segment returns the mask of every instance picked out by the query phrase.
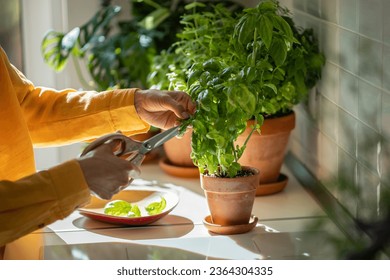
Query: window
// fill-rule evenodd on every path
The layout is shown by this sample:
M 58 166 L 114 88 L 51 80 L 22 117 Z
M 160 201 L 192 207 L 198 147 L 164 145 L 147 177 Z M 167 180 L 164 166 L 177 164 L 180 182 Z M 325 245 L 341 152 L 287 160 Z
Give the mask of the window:
M 0 44 L 7 54 L 12 64 L 14 64 L 18 69 L 23 70 L 22 42 L 21 23 L 21 4 L 20 0 L 0 0 Z

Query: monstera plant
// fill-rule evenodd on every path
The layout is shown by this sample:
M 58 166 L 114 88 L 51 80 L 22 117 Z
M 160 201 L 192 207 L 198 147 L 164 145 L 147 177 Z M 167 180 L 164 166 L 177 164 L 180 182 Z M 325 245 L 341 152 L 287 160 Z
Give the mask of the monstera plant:
M 178 0 L 159 1 L 145 0 L 129 0 L 131 8 L 128 12 L 120 6 L 112 5 L 110 1 L 103 1 L 100 10 L 90 19 L 86 23 L 67 32 L 61 32 L 53 30 L 48 31 L 41 44 L 42 54 L 45 62 L 57 71 L 61 71 L 66 65 L 70 57 L 74 58 L 74 63 L 81 82 L 85 88 L 91 87 L 97 90 L 104 90 L 110 88 L 148 87 L 147 78 L 150 72 L 150 67 L 153 57 L 169 47 L 177 40 L 176 33 L 180 31 L 180 18 L 185 12 L 185 5 L 192 1 Z M 208 0 L 203 2 L 208 6 L 212 3 L 220 3 L 233 8 L 238 5 L 231 1 L 218 1 Z M 85 64 L 89 70 L 90 78 L 83 77 L 80 64 Z M 118 20 L 119 13 L 128 13 L 130 20 Z

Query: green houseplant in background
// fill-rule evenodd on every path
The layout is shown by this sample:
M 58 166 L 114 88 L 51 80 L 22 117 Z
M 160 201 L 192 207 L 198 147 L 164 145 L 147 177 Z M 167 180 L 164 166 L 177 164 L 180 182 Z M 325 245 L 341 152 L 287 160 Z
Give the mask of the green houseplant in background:
M 132 11 L 124 11 L 120 6 L 112 5 L 110 1 L 101 1 L 101 7 L 97 13 L 84 24 L 67 32 L 61 32 L 53 30 L 48 31 L 42 41 L 41 48 L 44 61 L 56 71 L 61 71 L 66 66 L 69 59 L 73 59 L 75 68 L 82 86 L 86 89 L 91 88 L 99 91 L 114 88 L 129 88 L 134 87 L 149 88 L 147 78 L 150 74 L 153 57 L 162 52 L 174 43 L 177 39 L 176 34 L 181 30 L 180 19 L 185 12 L 185 5 L 191 1 L 181 0 L 158 1 L 146 0 L 129 0 Z M 235 10 L 240 5 L 230 1 L 204 0 L 206 7 L 210 7 L 210 3 L 221 3 Z M 130 19 L 118 20 L 120 12 L 131 14 Z M 89 77 L 84 77 L 82 69 L 84 64 L 89 71 Z M 137 135 L 136 140 L 144 140 L 149 135 Z M 150 133 L 154 134 L 158 130 L 152 127 Z
M 233 13 L 223 7 L 216 5 L 212 13 L 202 11 L 202 4 L 193 4 L 191 8 L 192 12 L 183 17 L 182 23 L 185 27 L 177 36 L 181 39 L 170 48 L 168 55 L 156 59 L 155 71 L 150 78 L 158 77 L 159 81 L 158 85 L 163 85 L 188 92 L 198 104 L 198 110 L 192 121 L 193 130 L 192 139 L 192 158 L 202 174 L 207 173 L 222 177 L 234 177 L 241 169 L 242 155 L 262 126 L 260 134 L 264 134 L 263 121 L 292 115 L 293 106 L 306 99 L 309 90 L 319 78 L 325 59 L 318 49 L 318 43 L 311 30 L 300 29 L 295 26 L 287 10 L 279 6 L 278 1 L 262 1 L 254 8 L 248 8 L 241 12 Z M 167 80 L 163 83 L 157 69 L 171 69 L 165 74 Z M 259 154 L 250 147 L 245 153 Z M 243 133 L 247 130 L 248 120 L 252 120 L 247 133 L 243 138 Z M 265 173 L 262 166 L 259 173 Z M 273 160 L 266 160 L 269 164 Z
M 169 47 L 177 40 L 176 33 L 180 31 L 180 17 L 185 11 L 185 6 L 190 1 L 180 0 L 157 1 L 147 0 L 128 0 L 131 7 L 129 11 L 123 11 L 121 6 L 113 5 L 107 0 L 102 2 L 100 10 L 90 19 L 86 23 L 67 32 L 61 32 L 53 30 L 48 31 L 42 41 L 41 47 L 44 60 L 51 67 L 57 71 L 61 71 L 66 65 L 69 59 L 73 57 L 80 80 L 85 88 L 91 87 L 97 90 L 103 90 L 116 87 L 120 88 L 139 87 L 148 88 L 147 78 L 150 72 L 150 67 L 153 57 Z M 238 5 L 231 1 L 218 1 L 208 0 L 204 2 L 207 8 L 212 3 L 222 3 L 227 6 L 233 7 Z M 82 76 L 79 67 L 80 63 L 86 64 L 91 80 Z M 119 13 L 128 13 L 132 17 L 122 20 L 117 20 Z

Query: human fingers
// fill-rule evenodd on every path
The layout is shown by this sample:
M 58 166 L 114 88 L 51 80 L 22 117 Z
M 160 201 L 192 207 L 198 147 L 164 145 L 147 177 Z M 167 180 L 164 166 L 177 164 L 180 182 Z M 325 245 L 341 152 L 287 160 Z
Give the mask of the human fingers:
M 167 93 L 170 97 L 176 101 L 176 103 L 180 104 L 181 107 L 186 113 L 191 115 L 195 113 L 196 109 L 196 103 L 192 101 L 191 97 L 186 93 L 182 91 L 168 91 Z

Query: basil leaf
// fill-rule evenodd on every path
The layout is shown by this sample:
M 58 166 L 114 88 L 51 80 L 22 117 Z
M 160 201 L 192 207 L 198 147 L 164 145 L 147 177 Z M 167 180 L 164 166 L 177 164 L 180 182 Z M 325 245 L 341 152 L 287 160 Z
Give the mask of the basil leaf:
M 270 54 L 274 61 L 277 66 L 281 66 L 284 62 L 286 60 L 287 54 L 287 46 L 284 40 L 283 40 L 279 38 L 275 38 L 275 39 L 272 43 L 270 50 Z
M 270 48 L 272 40 L 273 34 L 273 23 L 271 19 L 266 15 L 260 17 L 259 26 L 259 34 L 261 38 L 265 44 L 268 50 Z
M 166 201 L 162 196 L 160 202 L 154 202 L 148 205 L 145 209 L 148 213 L 150 215 L 155 215 L 160 213 L 165 209 L 166 205 Z
M 106 205 L 104 208 L 104 213 L 109 215 L 126 217 L 131 210 L 132 209 L 132 205 L 128 202 L 123 200 L 115 200 L 106 204 Z
M 127 214 L 127 217 L 141 217 L 141 213 L 139 207 L 137 205 L 133 205 L 132 204 L 131 209 Z

